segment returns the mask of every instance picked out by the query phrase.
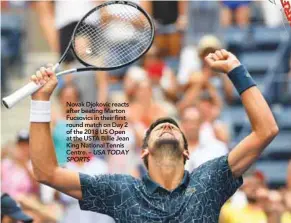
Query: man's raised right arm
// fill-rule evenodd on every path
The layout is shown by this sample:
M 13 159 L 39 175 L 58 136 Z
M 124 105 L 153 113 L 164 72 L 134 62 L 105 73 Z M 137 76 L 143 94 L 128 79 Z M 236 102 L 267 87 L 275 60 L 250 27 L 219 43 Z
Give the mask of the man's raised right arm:
M 77 199 L 82 199 L 82 194 L 80 181 L 79 177 L 79 173 L 71 171 L 67 169 L 62 168 L 58 166 L 57 160 L 51 135 L 50 124 L 49 122 L 42 122 L 41 118 L 37 118 L 33 117 L 30 126 L 30 155 L 32 163 L 34 175 L 37 181 L 41 183 L 49 186 L 59 191 L 64 193 Z M 37 83 L 43 82 L 45 85 L 32 95 L 32 103 L 36 102 L 35 106 L 36 110 L 39 103 L 49 104 L 50 97 L 57 84 L 57 79 L 54 73 L 49 69 L 42 68 L 34 74 L 36 75 L 32 75 L 31 80 Z M 32 121 L 36 119 L 40 119 L 37 121 Z

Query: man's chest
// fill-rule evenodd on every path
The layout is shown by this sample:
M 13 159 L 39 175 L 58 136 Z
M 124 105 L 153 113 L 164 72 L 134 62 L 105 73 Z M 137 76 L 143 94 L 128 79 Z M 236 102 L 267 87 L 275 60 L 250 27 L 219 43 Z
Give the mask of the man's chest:
M 125 222 L 125 218 L 129 222 L 165 222 L 169 223 L 194 222 L 205 222 L 209 223 L 213 222 L 217 222 L 219 211 L 215 198 L 208 192 L 211 192 L 204 189 L 192 187 L 187 187 L 183 191 L 168 193 L 170 192 L 161 191 L 151 194 L 144 192 L 139 193 L 131 197 L 123 207 L 117 214 L 120 222 Z

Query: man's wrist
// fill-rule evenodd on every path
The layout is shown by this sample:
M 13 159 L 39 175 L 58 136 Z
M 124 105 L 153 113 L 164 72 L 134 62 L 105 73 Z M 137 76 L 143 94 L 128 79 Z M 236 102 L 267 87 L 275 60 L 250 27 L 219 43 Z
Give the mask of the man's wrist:
M 236 68 L 242 65 L 239 61 L 237 61 L 233 63 L 229 66 L 227 73 L 229 73 Z
M 51 120 L 51 102 L 46 100 L 45 101 L 39 100 L 31 100 L 30 118 L 30 122 L 50 122 Z
M 236 67 L 229 72 L 228 75 L 229 78 L 232 82 L 239 94 L 241 95 L 244 91 L 253 86 L 256 86 L 256 84 L 247 70 L 243 65 L 240 65 Z
M 50 99 L 50 95 L 32 95 L 31 99 L 35 101 L 49 101 Z

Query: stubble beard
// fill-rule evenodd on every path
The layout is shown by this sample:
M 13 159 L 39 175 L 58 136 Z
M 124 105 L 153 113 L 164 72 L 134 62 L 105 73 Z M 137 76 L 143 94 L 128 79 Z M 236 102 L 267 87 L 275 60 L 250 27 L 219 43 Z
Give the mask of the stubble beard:
M 183 153 L 181 149 L 179 147 L 179 141 L 176 139 L 160 139 L 155 142 L 154 147 L 154 151 L 152 152 L 152 156 L 155 163 L 159 166 L 167 167 L 170 168 L 174 168 L 178 165 L 180 165 L 180 161 L 183 157 Z

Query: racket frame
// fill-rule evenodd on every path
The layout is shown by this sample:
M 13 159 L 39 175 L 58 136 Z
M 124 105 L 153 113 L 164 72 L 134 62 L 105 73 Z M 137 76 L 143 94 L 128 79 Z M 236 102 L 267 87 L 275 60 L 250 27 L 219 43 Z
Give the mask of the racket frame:
M 61 57 L 58 63 L 59 64 L 61 64 L 64 60 L 69 50 L 71 50 L 71 51 L 79 62 L 85 66 L 85 67 L 68 70 L 68 73 L 77 72 L 87 71 L 92 70 L 106 71 L 111 70 L 118 69 L 131 64 L 140 59 L 151 47 L 153 43 L 155 34 L 155 28 L 154 23 L 152 19 L 144 9 L 135 3 L 130 1 L 109 1 L 104 3 L 97 6 L 85 14 L 82 19 L 78 22 L 73 31 L 70 42 L 65 51 Z M 95 11 L 112 4 L 120 4 L 129 5 L 141 11 L 145 16 L 149 22 L 151 29 L 152 30 L 150 43 L 148 47 L 144 49 L 144 51 L 137 57 L 131 61 L 128 62 L 128 63 L 113 67 L 107 68 L 103 67 L 99 67 L 93 66 L 83 61 L 76 53 L 74 49 L 74 47 L 72 47 L 72 43 L 74 40 L 75 35 L 80 25 L 85 19 Z M 67 74 L 66 70 L 57 74 L 57 76 Z
M 155 29 L 153 21 L 146 11 L 134 2 L 128 1 L 109 1 L 104 3 L 97 6 L 85 14 L 81 20 L 77 24 L 72 34 L 71 39 L 65 51 L 62 55 L 58 63 L 56 63 L 53 67 L 54 72 L 64 60 L 69 50 L 71 51 L 79 62 L 85 66 L 80 68 L 75 68 L 63 71 L 56 73 L 56 76 L 72 73 L 93 70 L 105 71 L 117 69 L 122 67 L 127 66 L 133 63 L 139 59 L 149 50 L 153 43 L 155 34 Z M 145 48 L 143 52 L 137 57 L 127 63 L 117 66 L 108 68 L 104 68 L 93 66 L 85 62 L 81 59 L 78 56 L 75 52 L 72 46 L 73 39 L 77 30 L 80 25 L 90 14 L 99 9 L 106 6 L 110 5 L 113 4 L 125 4 L 134 7 L 142 12 L 148 20 L 150 24 L 152 32 L 151 35 L 151 39 L 150 43 L 147 48 Z M 7 108 L 11 108 L 17 103 L 24 98 L 32 94 L 42 87 L 42 85 L 36 84 L 33 82 L 29 82 L 29 83 L 6 97 L 2 98 L 3 105 Z

